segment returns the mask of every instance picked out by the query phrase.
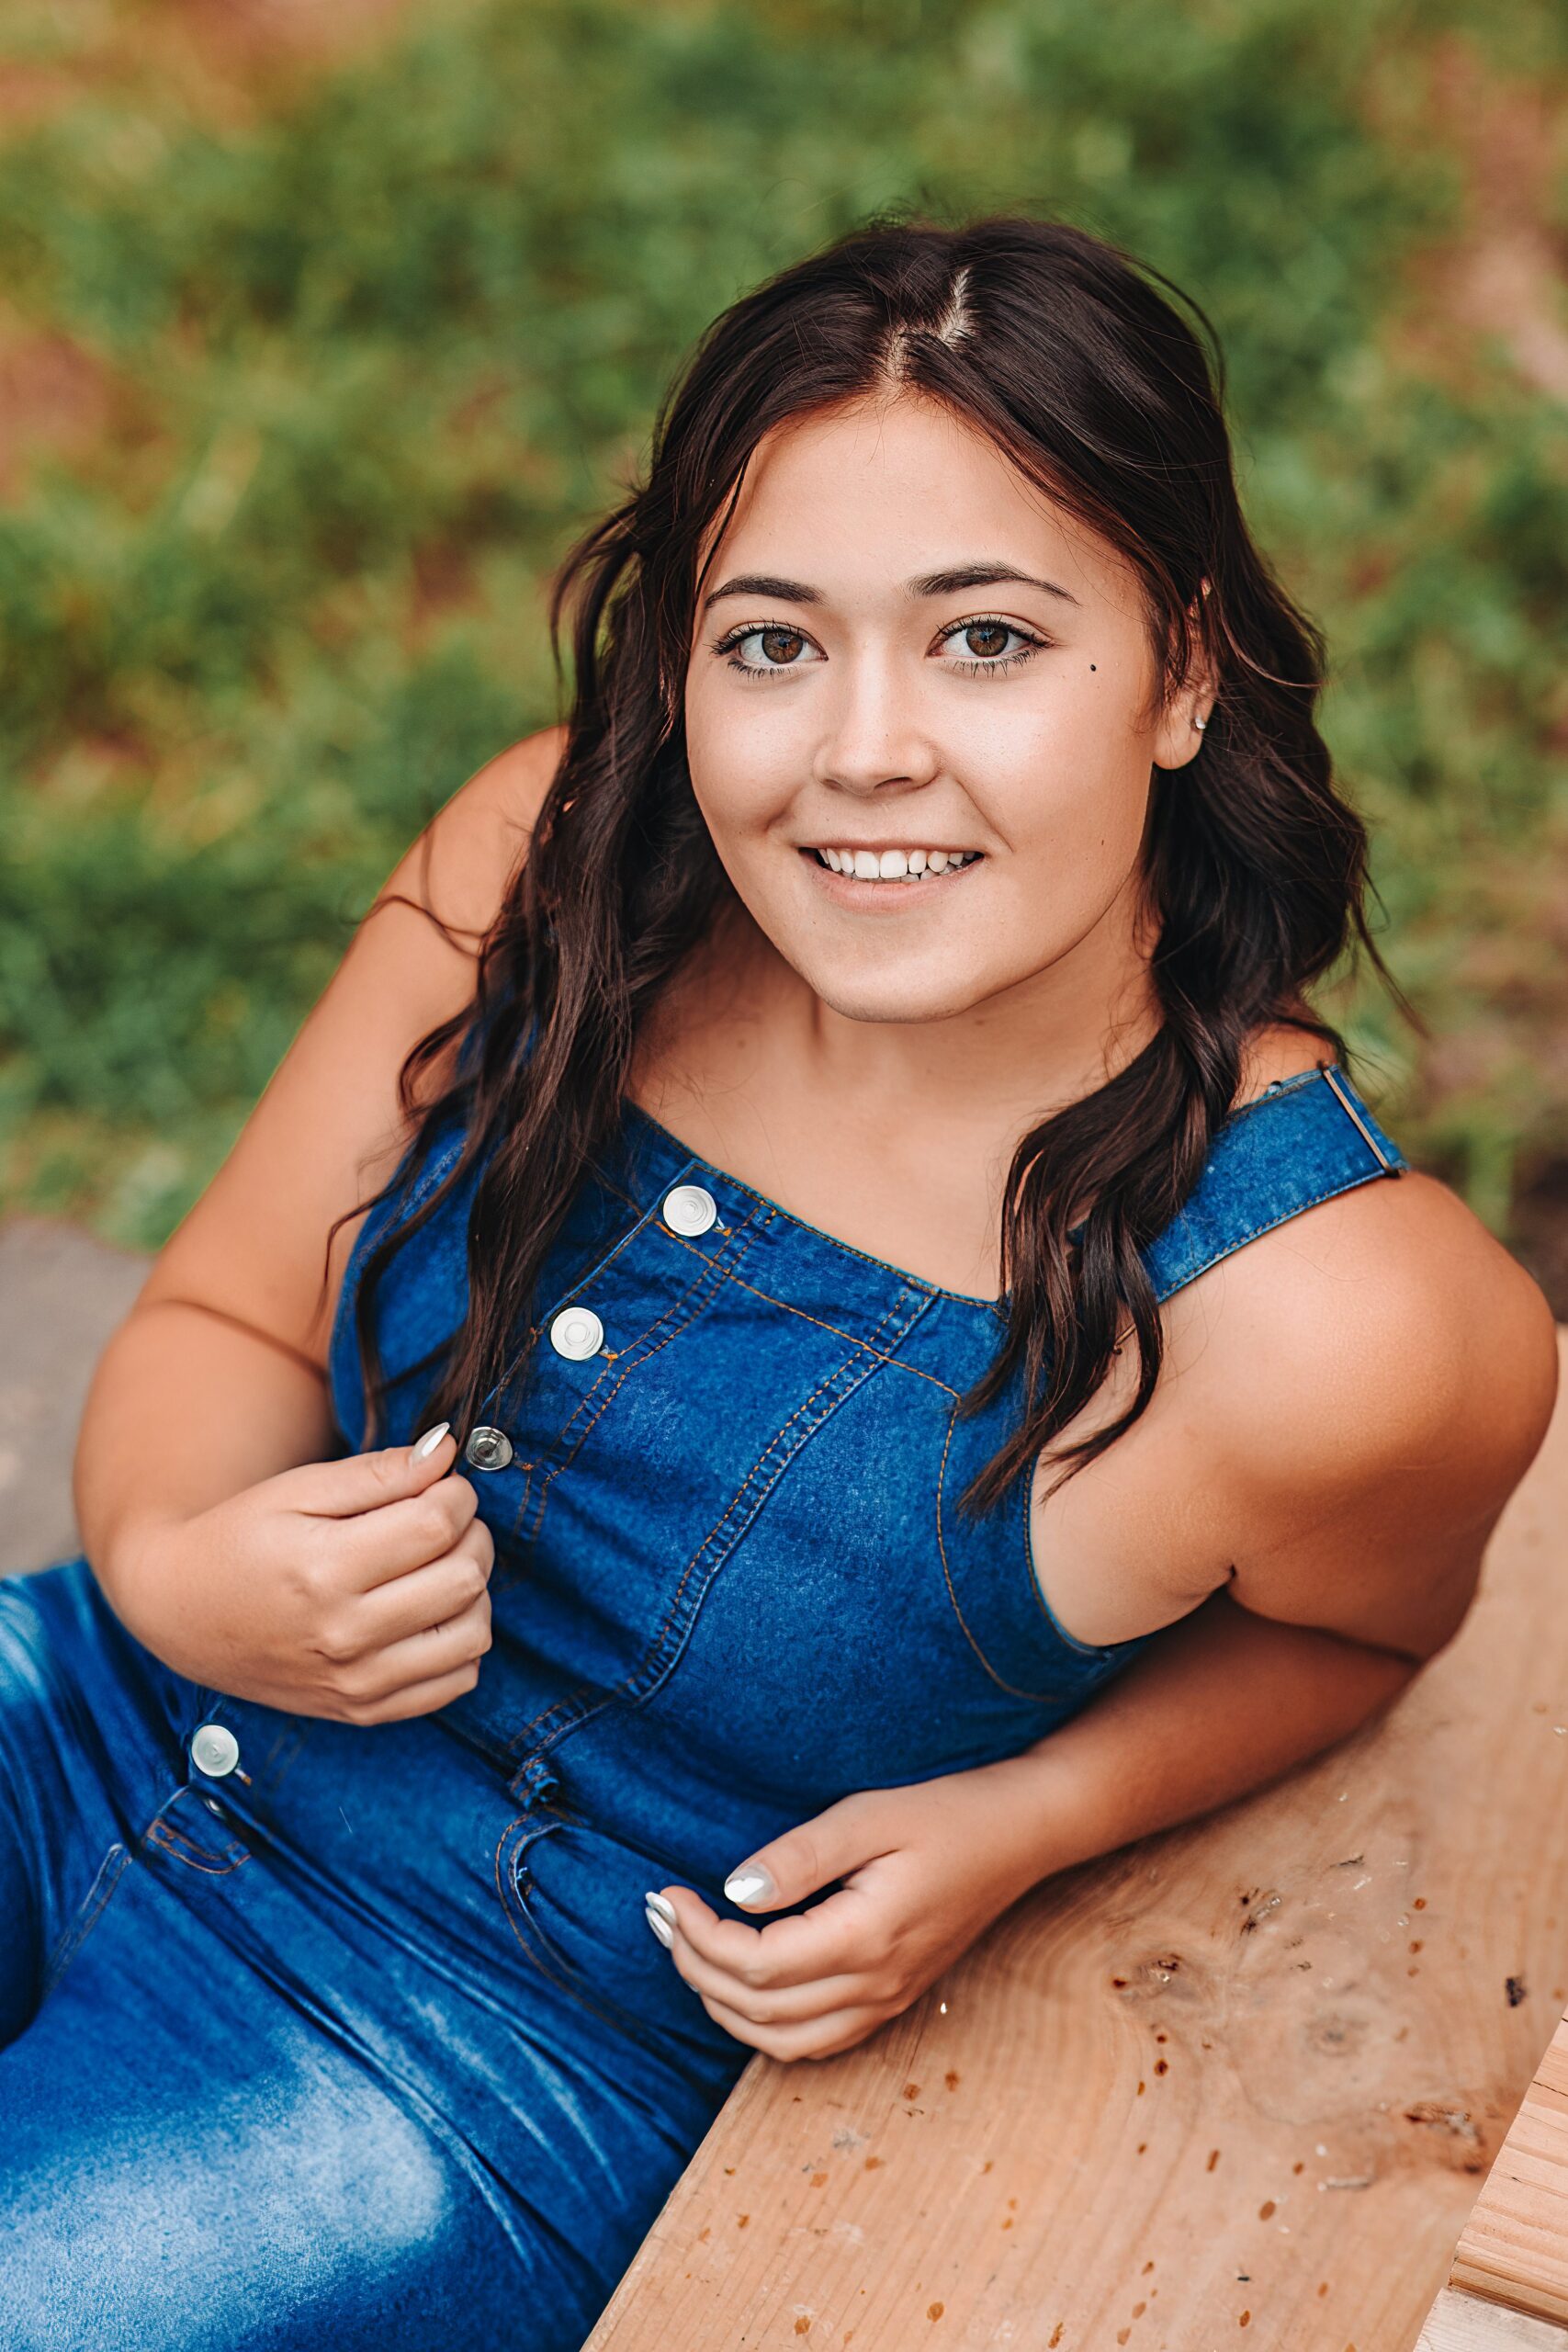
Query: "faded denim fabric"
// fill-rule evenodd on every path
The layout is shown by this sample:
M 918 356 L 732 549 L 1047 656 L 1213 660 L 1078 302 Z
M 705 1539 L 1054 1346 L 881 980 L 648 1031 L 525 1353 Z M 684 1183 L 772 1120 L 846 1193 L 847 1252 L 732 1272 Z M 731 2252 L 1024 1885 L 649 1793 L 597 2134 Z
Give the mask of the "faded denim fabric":
M 512 1374 L 479 1417 L 512 1440 L 509 1464 L 468 1475 L 495 1542 L 493 1642 L 475 1690 L 430 1716 L 371 1727 L 287 1714 L 184 1680 L 118 1625 L 83 1557 L 0 1585 L 0 2128 L 5 2340 L 19 2352 L 282 2352 L 319 2341 L 340 2352 L 568 2352 L 581 2343 L 750 2054 L 712 2022 L 643 1923 L 644 1890 L 684 1881 L 727 1917 L 723 1876 L 760 1844 L 853 1790 L 919 1781 L 1017 1752 L 1071 1714 L 1153 1637 L 1088 1647 L 1056 1625 L 1032 1573 L 1025 1481 L 984 1521 L 962 1516 L 956 1499 L 1017 1412 L 1017 1396 L 968 1420 L 956 1408 L 1000 1340 L 998 1308 L 919 1280 L 809 1227 L 628 1107 L 603 1179 L 585 1186 L 548 1265 L 523 1387 Z M 1146 1254 L 1162 1297 L 1275 1224 L 1405 1164 L 1337 1069 L 1291 1079 L 1232 1117 L 1187 1208 Z M 389 1442 L 412 1440 L 433 1351 L 463 1316 L 469 1176 L 383 1277 L 377 1322 L 392 1385 Z M 346 1273 L 331 1356 L 335 1410 L 350 1451 L 365 1429 L 351 1305 L 365 1254 L 393 1210 L 368 1218 Z M 604 1344 L 583 1361 L 558 1354 L 547 1334 L 569 1303 L 599 1317 Z M 710 1193 L 716 1220 L 696 1237 L 671 1229 L 661 1206 L 682 1184 Z M 190 1754 L 199 1726 L 224 1725 L 239 1747 L 232 1770 L 204 1773 Z M 454 1164 L 456 1131 L 433 1147 L 405 1215 Z

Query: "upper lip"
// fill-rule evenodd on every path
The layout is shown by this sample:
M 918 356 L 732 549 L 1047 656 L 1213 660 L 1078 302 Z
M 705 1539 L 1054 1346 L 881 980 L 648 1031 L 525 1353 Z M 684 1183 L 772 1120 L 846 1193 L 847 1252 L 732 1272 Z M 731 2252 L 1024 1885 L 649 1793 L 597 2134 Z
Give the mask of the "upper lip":
M 926 835 L 915 840 L 907 838 L 896 841 L 861 842 L 847 841 L 836 835 L 825 835 L 796 846 L 814 849 L 828 847 L 853 854 L 862 851 L 878 854 L 889 850 L 902 851 L 907 854 L 912 849 L 938 849 L 961 854 L 969 854 L 968 845 L 952 842 L 939 835 Z

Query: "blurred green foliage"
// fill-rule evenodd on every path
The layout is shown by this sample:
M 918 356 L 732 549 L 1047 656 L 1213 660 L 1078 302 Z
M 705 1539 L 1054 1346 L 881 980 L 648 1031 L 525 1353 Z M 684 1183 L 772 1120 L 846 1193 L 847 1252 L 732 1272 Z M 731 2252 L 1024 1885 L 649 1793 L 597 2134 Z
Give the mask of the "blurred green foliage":
M 567 542 L 640 459 L 653 407 L 690 339 L 742 288 L 878 208 L 912 204 L 946 218 L 1006 205 L 1063 213 L 1126 244 L 1200 300 L 1223 335 L 1244 492 L 1257 533 L 1335 650 L 1325 722 L 1349 786 L 1375 824 L 1387 954 L 1434 1032 L 1422 1046 L 1364 983 L 1336 998 L 1404 1135 L 1504 1229 L 1520 1170 L 1568 1150 L 1568 1057 L 1561 1017 L 1568 889 L 1550 877 L 1563 826 L 1568 704 L 1551 632 L 1568 584 L 1568 493 L 1560 401 L 1514 364 L 1504 337 L 1455 326 L 1442 298 L 1445 259 L 1471 267 L 1472 156 L 1434 118 L 1434 74 L 1561 90 L 1568 36 L 1555 13 L 1466 0 L 1197 0 L 1175 14 L 1163 0 L 426 0 L 351 61 L 284 77 L 236 109 L 136 55 L 138 25 L 180 29 L 176 9 L 112 9 L 111 70 L 88 66 L 80 11 L 21 12 L 3 37 L 13 70 L 67 81 L 69 96 L 14 121 L 0 148 L 0 344 L 46 352 L 89 421 L 23 453 L 0 519 L 0 1176 L 8 1200 L 84 1215 L 112 1238 L 155 1247 L 206 1182 L 387 870 L 434 808 L 492 751 L 557 714 L 539 584 Z M 1541 227 L 1568 228 L 1558 185 Z

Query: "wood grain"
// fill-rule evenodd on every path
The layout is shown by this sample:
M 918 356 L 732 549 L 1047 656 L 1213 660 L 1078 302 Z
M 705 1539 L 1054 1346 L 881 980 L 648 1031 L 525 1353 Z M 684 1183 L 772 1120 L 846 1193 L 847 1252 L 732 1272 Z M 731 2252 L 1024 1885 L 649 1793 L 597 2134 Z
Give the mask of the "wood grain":
M 1439 2294 L 1418 2341 L 1416 2352 L 1568 2352 L 1568 2332 L 1549 2322 L 1523 2315 L 1493 2302 L 1480 2301 L 1469 2294 L 1446 2289 Z
M 1243 2340 L 1251 2352 L 1413 2352 L 1478 2188 L 1568 1998 L 1568 1409 L 1494 1539 L 1478 1599 L 1460 1635 L 1379 1723 L 1248 1801 L 1050 1881 L 1006 1916 L 916 2007 L 855 2052 L 815 2066 L 753 2061 L 661 2214 L 584 2352 L 716 2352 L 806 2343 L 872 2352 L 1005 2345 L 1020 2352 L 1198 2352 Z
M 1460 2240 L 1451 2272 L 1452 2283 L 1525 2312 L 1568 2322 L 1568 2022 L 1562 2022 L 1540 2065 Z

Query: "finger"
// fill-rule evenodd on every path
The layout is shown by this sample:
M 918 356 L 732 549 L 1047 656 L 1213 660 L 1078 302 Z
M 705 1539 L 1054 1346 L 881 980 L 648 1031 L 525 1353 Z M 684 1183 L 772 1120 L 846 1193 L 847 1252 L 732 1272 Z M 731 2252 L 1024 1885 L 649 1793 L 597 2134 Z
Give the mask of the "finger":
M 353 1701 L 376 1702 L 417 1681 L 445 1675 L 474 1663 L 491 1648 L 492 1634 L 488 1590 L 469 1606 L 441 1625 L 413 1634 L 342 1669 L 337 1679 L 340 1690 Z
M 669 1886 L 660 1891 L 674 1912 L 674 1923 L 696 1954 L 712 1966 L 757 1989 L 803 1984 L 842 1973 L 852 1973 L 864 1965 L 882 1941 L 880 1914 L 860 1889 L 845 1887 L 802 1914 L 771 1921 L 759 1929 L 736 1920 L 721 1920 L 690 1888 Z
M 313 1516 L 349 1517 L 419 1493 L 449 1472 L 457 1454 L 457 1440 L 447 1425 L 439 1425 L 444 1434 L 423 1455 L 418 1449 L 433 1433 L 426 1432 L 412 1443 L 373 1451 L 332 1461 L 302 1464 L 276 1476 L 278 1486 L 288 1505 Z
M 744 2017 L 755 2027 L 801 2023 L 847 2007 L 871 2005 L 874 1990 L 863 1973 L 841 1974 L 779 1988 L 755 1989 L 731 1973 L 703 1960 L 677 1930 L 669 1948 L 671 1963 L 692 1989 Z
M 853 1794 L 761 1848 L 730 1872 L 725 1883 L 726 1895 L 739 1908 L 764 1912 L 797 1903 L 887 1850 L 874 1792 Z
M 366 1725 L 404 1720 L 434 1712 L 469 1691 L 474 1687 L 474 1670 L 471 1664 L 463 1668 L 411 1684 L 378 1702 L 349 1704 L 340 1713 L 338 1719 Z
M 405 1639 L 445 1623 L 465 1612 L 488 1589 L 494 1559 L 493 1539 L 484 1522 L 475 1520 L 446 1555 L 350 1597 L 326 1632 L 321 1645 L 328 1657 L 343 1664 L 373 1651 L 382 1651 Z
M 452 1550 L 477 1516 L 478 1492 L 467 1478 L 455 1473 L 432 1484 L 422 1493 L 391 1502 L 375 1510 L 334 1522 L 331 1542 L 340 1547 L 347 1578 L 356 1589 L 364 1591 L 437 1560 Z
M 861 2007 L 837 2012 L 805 2023 L 774 2027 L 756 2027 L 740 2013 L 704 1996 L 703 2006 L 719 2025 L 736 2040 L 783 2063 L 828 2058 L 855 2046 L 889 2020 L 889 2013 L 877 2007 Z

